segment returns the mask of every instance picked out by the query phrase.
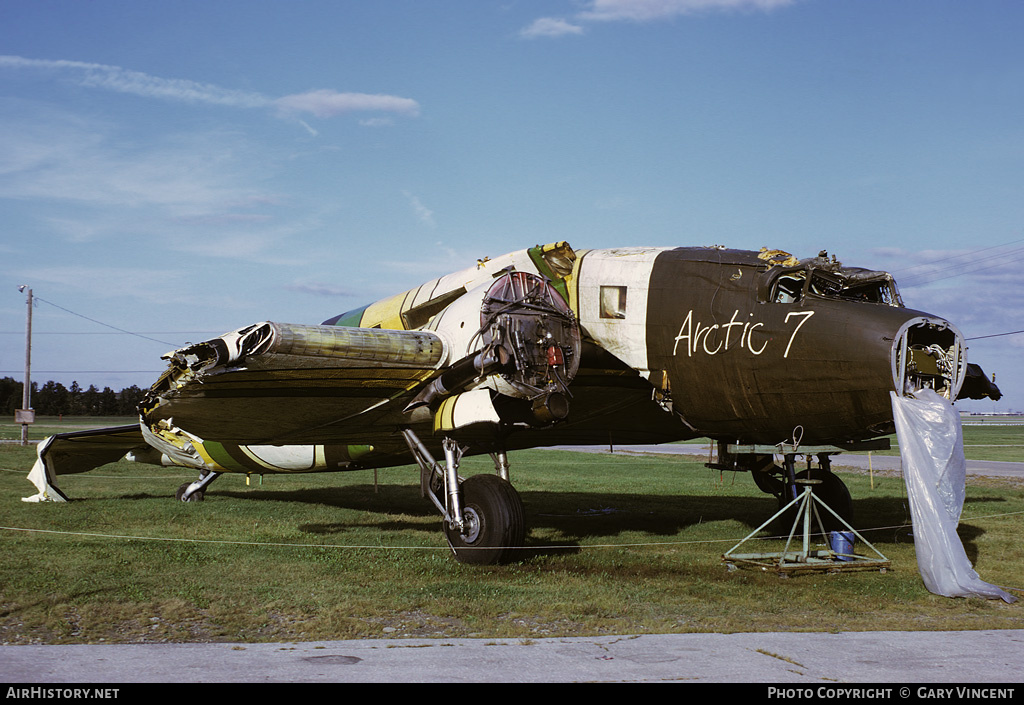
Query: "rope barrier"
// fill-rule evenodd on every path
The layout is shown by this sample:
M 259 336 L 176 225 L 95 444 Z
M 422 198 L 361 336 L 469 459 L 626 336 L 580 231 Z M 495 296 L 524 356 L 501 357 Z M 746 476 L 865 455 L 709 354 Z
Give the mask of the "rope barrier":
M 369 549 L 398 550 L 450 550 L 449 546 L 385 546 L 378 544 L 311 544 L 267 542 L 144 536 L 65 531 L 19 527 L 0 526 L 0 531 L 5 531 L 126 540 L 245 546 L 301 548 L 348 549 L 364 550 Z M 525 550 L 556 550 L 561 549 L 578 551 L 584 549 L 630 548 L 652 546 L 676 546 L 727 543 L 734 543 L 739 539 L 714 539 L 704 540 L 668 541 L 578 545 L 534 545 L 514 547 Z M 1024 512 L 1011 512 L 973 517 L 962 517 L 960 522 L 1021 516 Z M 897 530 L 904 528 L 912 528 L 912 524 L 903 524 L 865 529 L 859 529 L 860 533 Z M 758 537 L 758 540 L 783 540 L 787 536 Z

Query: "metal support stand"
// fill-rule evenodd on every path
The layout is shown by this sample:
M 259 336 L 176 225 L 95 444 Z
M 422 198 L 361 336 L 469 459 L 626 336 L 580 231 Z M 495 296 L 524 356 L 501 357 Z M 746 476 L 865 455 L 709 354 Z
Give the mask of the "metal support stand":
M 723 555 L 723 560 L 731 571 L 740 566 L 758 568 L 764 571 L 773 570 L 786 577 L 793 573 L 820 571 L 833 572 L 876 570 L 883 572 L 890 566 L 890 561 L 840 517 L 822 500 L 813 494 L 811 487 L 815 480 L 797 480 L 798 484 L 805 485 L 803 493 L 792 500 L 754 531 Z M 820 536 L 833 538 L 832 544 L 836 543 L 836 535 L 846 532 L 825 532 L 816 504 L 820 505 L 839 521 L 847 530 L 875 553 L 877 558 L 852 554 L 852 540 L 849 550 L 837 551 L 835 545 L 825 549 L 811 549 L 812 515 L 817 521 Z M 799 505 L 796 519 L 781 552 L 771 553 L 735 553 L 740 547 L 795 505 Z M 802 550 L 789 550 L 798 528 L 802 527 Z

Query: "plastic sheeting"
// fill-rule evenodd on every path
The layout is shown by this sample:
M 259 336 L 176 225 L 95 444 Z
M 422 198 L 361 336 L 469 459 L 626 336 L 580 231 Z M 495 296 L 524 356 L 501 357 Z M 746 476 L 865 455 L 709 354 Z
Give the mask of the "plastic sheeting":
M 973 568 L 956 531 L 965 498 L 966 463 L 959 415 L 948 401 L 929 388 L 914 392 L 915 397 L 903 397 L 891 392 L 893 410 L 913 524 L 913 532 L 919 570 L 926 588 L 932 593 L 950 597 L 980 597 L 1015 602 L 1015 598 L 998 587 L 982 581 Z

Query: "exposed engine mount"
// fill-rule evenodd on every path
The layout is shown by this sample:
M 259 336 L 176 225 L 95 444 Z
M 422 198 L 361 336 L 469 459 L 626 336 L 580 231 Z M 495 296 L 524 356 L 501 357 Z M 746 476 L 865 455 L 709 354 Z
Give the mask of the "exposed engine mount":
M 509 270 L 502 273 L 496 280 L 468 293 L 436 317 L 428 327 L 450 342 L 452 350 L 466 350 L 466 356 L 456 361 L 420 393 L 408 408 L 426 405 L 431 406 L 450 394 L 478 387 L 489 388 L 504 396 L 531 402 L 534 416 L 539 420 L 548 421 L 564 418 L 568 412 L 569 384 L 579 368 L 581 338 L 578 321 L 562 297 L 544 277 L 525 272 Z

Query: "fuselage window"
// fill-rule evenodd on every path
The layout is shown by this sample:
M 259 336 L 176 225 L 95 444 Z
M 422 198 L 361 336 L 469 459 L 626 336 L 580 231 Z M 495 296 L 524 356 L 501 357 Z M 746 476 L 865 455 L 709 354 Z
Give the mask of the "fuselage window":
M 600 318 L 605 319 L 624 319 L 626 316 L 626 307 L 627 287 L 623 286 L 600 286 Z

